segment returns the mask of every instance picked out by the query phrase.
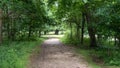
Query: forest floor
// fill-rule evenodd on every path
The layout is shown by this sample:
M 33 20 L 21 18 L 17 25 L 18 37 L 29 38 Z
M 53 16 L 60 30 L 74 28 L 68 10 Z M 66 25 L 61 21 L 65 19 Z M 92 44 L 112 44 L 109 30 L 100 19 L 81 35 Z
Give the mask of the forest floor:
M 51 38 L 49 39 L 44 41 L 44 42 L 37 53 L 33 53 L 30 58 L 30 62 L 28 66 L 28 68 L 91 68 L 88 63 L 84 58 L 82 55 L 77 55 L 74 51 L 73 47 L 66 46 L 60 42 L 60 40 L 55 38 Z

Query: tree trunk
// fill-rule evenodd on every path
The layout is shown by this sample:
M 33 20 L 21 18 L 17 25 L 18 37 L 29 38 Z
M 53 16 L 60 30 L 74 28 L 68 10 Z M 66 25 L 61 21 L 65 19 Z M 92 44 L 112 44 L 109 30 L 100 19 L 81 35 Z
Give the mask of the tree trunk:
M 2 42 L 2 10 L 0 8 L 0 45 Z
M 41 30 L 39 30 L 39 37 L 41 37 Z
M 84 38 L 84 30 L 85 20 L 85 16 L 83 12 L 82 14 L 82 22 L 81 35 L 81 44 L 83 44 Z
M 14 23 L 15 19 L 13 17 L 11 20 L 11 34 L 10 32 L 11 40 L 14 41 L 15 41 L 16 30 L 15 25 L 15 21 Z
M 55 31 L 55 35 L 58 35 L 59 34 L 59 30 L 57 28 Z
M 93 29 L 94 28 L 89 28 L 88 26 L 88 31 L 90 38 L 90 47 L 96 47 L 97 46 L 96 41 L 95 33 Z
M 115 40 L 114 44 L 116 47 L 117 43 L 117 38 L 116 37 L 114 38 Z
M 32 29 L 31 23 L 30 22 L 29 29 L 28 38 L 30 38 L 31 37 Z
M 120 49 L 120 36 L 119 34 L 117 38 L 118 40 L 118 44 L 117 44 Z
M 7 38 L 9 41 L 11 37 L 9 36 L 11 36 L 10 33 L 10 21 L 11 21 L 9 17 L 8 7 L 7 9 L 6 7 L 6 9 L 7 17 L 6 15 L 7 19 L 6 18 L 7 26 Z
M 70 23 L 70 39 L 72 39 L 72 34 L 73 36 L 72 29 L 72 23 Z
M 46 29 L 44 32 L 44 35 L 48 34 L 47 33 Z
M 90 13 L 87 13 L 86 16 L 87 23 L 87 27 L 90 39 L 90 47 L 97 47 L 96 39 L 95 35 L 95 31 L 92 25 L 93 24 L 91 20 L 91 16 Z
M 76 31 L 76 36 L 77 40 L 80 40 L 80 33 L 79 26 L 80 25 L 76 24 L 77 25 L 76 29 L 77 33 Z
M 114 35 L 114 45 L 117 46 L 117 37 L 118 36 Z
M 99 42 L 97 42 L 99 46 L 102 45 L 102 41 L 101 43 L 102 39 L 102 35 L 101 34 L 97 34 L 97 41 Z
M 8 41 L 10 38 L 10 23 L 8 21 L 7 25 L 7 29 Z

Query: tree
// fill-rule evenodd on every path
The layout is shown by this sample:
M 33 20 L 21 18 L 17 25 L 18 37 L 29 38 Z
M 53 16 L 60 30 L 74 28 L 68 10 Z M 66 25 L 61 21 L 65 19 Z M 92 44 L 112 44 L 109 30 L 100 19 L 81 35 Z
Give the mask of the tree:
M 2 42 L 2 10 L 0 8 L 0 45 Z

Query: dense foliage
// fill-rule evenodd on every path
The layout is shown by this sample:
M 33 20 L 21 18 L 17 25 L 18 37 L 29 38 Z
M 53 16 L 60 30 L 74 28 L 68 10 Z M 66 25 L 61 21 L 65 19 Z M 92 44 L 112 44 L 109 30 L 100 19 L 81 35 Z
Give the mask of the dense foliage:
M 119 12 L 120 6 L 120 1 L 118 0 L 109 0 L 111 1 L 105 0 L 70 0 L 50 0 L 49 4 L 52 5 L 52 4 L 57 3 L 58 6 L 50 6 L 53 8 L 51 9 L 55 9 L 54 7 L 58 8 L 55 10 L 58 10 L 53 14 L 56 15 L 56 19 L 57 19 L 67 26 L 65 27 L 67 31 L 65 37 L 64 36 L 64 41 L 70 44 L 78 45 L 80 47 L 95 47 L 93 51 L 89 54 L 91 54 L 92 52 L 93 56 L 97 57 L 96 56 L 101 59 L 102 58 L 106 64 L 111 65 L 120 65 L 120 62 L 117 60 L 120 58 L 119 54 L 120 38 L 119 40 L 120 35 L 119 31 L 120 31 L 119 27 L 120 25 L 120 20 L 119 22 L 120 16 L 120 10 Z
M 45 2 L 41 0 L 6 0 L 2 1 L 2 0 L 0 1 L 0 5 L 2 13 L 2 23 L 3 39 L 5 38 L 11 40 L 21 40 L 27 38 L 27 39 L 33 36 L 35 36 L 39 37 L 42 30 L 45 28 L 46 24 L 48 24 L 52 22 L 52 19 L 48 17 L 46 10 L 47 12 L 47 10 Z M 37 35 L 34 35 L 35 34 Z
M 90 38 L 90 46 L 93 47 L 97 47 L 95 46 L 102 44 L 99 42 L 105 39 L 107 41 L 112 41 L 110 40 L 114 39 L 115 45 L 115 46 L 119 45 L 119 29 L 120 31 L 119 26 L 120 26 L 119 23 L 119 15 L 120 11 L 119 10 L 120 8 L 118 7 L 120 3 L 120 1 L 116 0 L 117 1 L 113 0 L 109 1 L 99 0 L 69 0 L 63 1 L 65 0 L 50 0 L 50 5 L 52 5 L 52 3 L 51 2 L 56 3 L 57 3 L 58 6 L 55 7 L 57 7 L 57 11 L 55 12 L 56 18 L 57 18 L 64 23 L 67 24 L 67 25 L 70 29 L 71 37 L 70 35 L 71 39 L 76 37 L 79 40 L 81 40 L 81 45 L 83 42 L 83 38 L 85 34 L 88 34 Z M 53 9 L 55 9 L 53 5 L 52 8 Z M 74 35 L 76 36 L 73 36 Z

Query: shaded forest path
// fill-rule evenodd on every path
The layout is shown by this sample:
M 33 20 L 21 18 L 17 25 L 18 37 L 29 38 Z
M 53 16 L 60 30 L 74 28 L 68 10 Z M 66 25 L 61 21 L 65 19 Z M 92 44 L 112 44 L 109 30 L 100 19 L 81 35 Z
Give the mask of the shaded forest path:
M 30 63 L 28 67 L 29 68 L 90 68 L 88 64 L 83 58 L 82 56 L 79 56 L 75 54 L 72 47 L 65 46 L 58 40 L 60 39 L 52 38 L 50 39 L 44 41 L 44 42 L 40 48 L 41 49 L 39 53 L 37 54 L 33 54 L 30 59 Z

